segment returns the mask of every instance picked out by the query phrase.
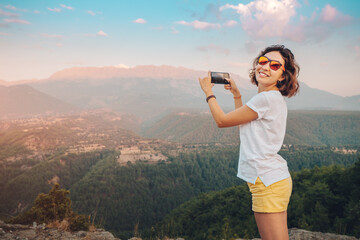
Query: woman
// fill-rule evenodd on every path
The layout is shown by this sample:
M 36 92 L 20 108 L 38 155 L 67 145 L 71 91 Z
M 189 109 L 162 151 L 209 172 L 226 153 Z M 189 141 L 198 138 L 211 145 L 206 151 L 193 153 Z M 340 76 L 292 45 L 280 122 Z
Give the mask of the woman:
M 250 72 L 251 82 L 258 86 L 258 93 L 250 101 L 243 105 L 240 92 L 233 79 L 227 79 L 230 83 L 224 87 L 233 94 L 235 105 L 235 111 L 225 114 L 219 106 L 213 93 L 210 72 L 207 77 L 198 80 L 204 92 L 213 117 L 219 128 L 236 126 L 240 126 L 240 152 L 237 176 L 246 181 L 252 194 L 252 208 L 261 238 L 265 240 L 272 239 L 277 240 L 288 239 L 287 216 L 287 208 L 292 189 L 292 181 L 288 170 L 287 163 L 278 153 L 282 145 L 286 129 L 287 107 L 283 96 L 292 97 L 299 91 L 298 74 L 300 69 L 295 61 L 294 56 L 290 50 L 281 45 L 274 45 L 264 49 L 253 62 L 253 67 Z

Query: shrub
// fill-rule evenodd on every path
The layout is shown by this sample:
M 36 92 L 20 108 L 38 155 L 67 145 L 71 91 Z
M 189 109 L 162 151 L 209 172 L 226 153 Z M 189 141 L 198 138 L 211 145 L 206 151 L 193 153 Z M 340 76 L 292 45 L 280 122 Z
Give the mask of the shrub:
M 72 211 L 70 198 L 68 196 L 70 192 L 64 189 L 58 189 L 60 188 L 59 184 L 55 184 L 48 194 L 40 193 L 37 197 L 32 208 L 26 212 L 22 213 L 15 217 L 10 220 L 9 223 L 26 224 L 32 224 L 33 222 L 50 224 L 48 226 L 55 226 L 59 224 L 53 224 L 55 223 L 64 222 L 62 223 L 68 222 L 69 226 L 65 228 L 73 231 L 82 230 L 88 230 L 90 224 L 89 220 L 86 216 L 77 214 Z

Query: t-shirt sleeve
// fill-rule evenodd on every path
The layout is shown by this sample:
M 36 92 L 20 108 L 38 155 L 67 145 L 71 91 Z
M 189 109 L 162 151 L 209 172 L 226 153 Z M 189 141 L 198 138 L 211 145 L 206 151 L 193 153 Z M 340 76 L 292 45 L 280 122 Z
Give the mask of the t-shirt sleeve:
M 247 106 L 256 112 L 257 112 L 258 116 L 258 119 L 264 118 L 264 117 L 266 113 L 269 109 L 270 108 L 266 95 L 260 93 L 251 98 L 246 104 Z

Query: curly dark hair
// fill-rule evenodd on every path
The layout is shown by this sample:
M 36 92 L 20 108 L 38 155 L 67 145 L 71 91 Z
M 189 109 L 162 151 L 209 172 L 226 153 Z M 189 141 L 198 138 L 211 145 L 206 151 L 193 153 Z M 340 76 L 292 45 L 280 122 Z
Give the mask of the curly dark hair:
M 285 62 L 285 71 L 283 72 L 284 80 L 278 81 L 277 86 L 282 95 L 289 98 L 293 96 L 298 93 L 299 89 L 298 77 L 300 69 L 299 65 L 296 62 L 293 53 L 287 48 L 283 45 L 273 45 L 266 48 L 254 59 L 253 63 L 252 68 L 249 73 L 250 78 L 252 83 L 258 86 L 258 82 L 255 76 L 255 69 L 258 62 L 259 57 L 264 55 L 270 52 L 276 51 L 280 53 Z

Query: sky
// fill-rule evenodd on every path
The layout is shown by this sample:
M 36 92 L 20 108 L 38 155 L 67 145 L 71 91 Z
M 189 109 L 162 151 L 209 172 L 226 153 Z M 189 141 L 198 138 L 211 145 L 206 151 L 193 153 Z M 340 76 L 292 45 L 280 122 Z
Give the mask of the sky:
M 206 71 L 226 71 L 247 78 L 251 63 L 261 50 L 270 45 L 281 44 L 291 49 L 301 69 L 299 79 L 311 87 L 327 91 L 340 96 L 360 95 L 360 0 L 191 0 L 72 0 L 0 0 L 0 79 L 10 81 L 47 78 L 57 71 L 73 67 L 99 67 L 103 66 L 132 67 L 140 65 L 168 65 Z

